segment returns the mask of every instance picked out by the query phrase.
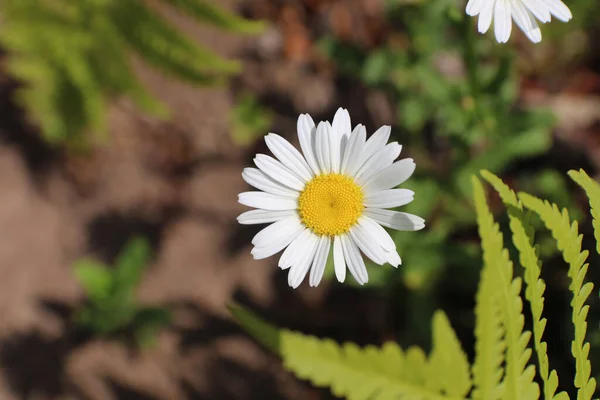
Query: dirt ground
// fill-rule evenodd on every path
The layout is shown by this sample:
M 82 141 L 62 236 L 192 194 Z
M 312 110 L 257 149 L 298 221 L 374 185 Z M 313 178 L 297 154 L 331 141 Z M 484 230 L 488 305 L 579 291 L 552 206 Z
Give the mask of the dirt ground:
M 257 39 L 242 39 L 198 27 L 179 16 L 171 15 L 184 30 L 228 56 L 239 56 L 253 51 L 269 62 L 247 57 L 243 78 L 225 90 L 189 87 L 140 66 L 140 75 L 154 93 L 174 110 L 173 120 L 165 123 L 136 112 L 126 100 L 117 103 L 111 113 L 111 140 L 84 157 L 47 148 L 10 99 L 15 86 L 3 77 L 0 86 L 0 343 L 0 400 L 93 399 L 331 399 L 327 391 L 312 388 L 282 370 L 280 361 L 249 339 L 230 318 L 226 306 L 233 299 L 244 302 L 279 324 L 306 331 L 366 342 L 380 342 L 383 337 L 376 335 L 394 322 L 384 301 L 370 294 L 348 294 L 344 288 L 287 289 L 285 273 L 278 270 L 273 259 L 254 261 L 250 255 L 250 239 L 258 228 L 241 228 L 234 218 L 245 209 L 237 203 L 237 194 L 248 189 L 241 177 L 242 167 L 250 165 L 252 153 L 266 150 L 262 143 L 246 149 L 234 146 L 228 135 L 228 116 L 234 95 L 242 86 L 268 97 L 277 113 L 273 130 L 292 138 L 297 110 L 329 118 L 334 110 L 366 95 L 359 86 L 339 87 L 326 70 L 316 73 L 305 68 L 299 60 L 309 51 L 301 33 L 286 41 L 285 29 L 301 29 L 290 23 L 272 29 Z M 151 240 L 155 255 L 150 271 L 145 276 L 139 295 L 147 303 L 169 305 L 175 316 L 174 325 L 161 334 L 156 347 L 139 355 L 117 342 L 79 339 L 69 322 L 70 311 L 84 299 L 70 269 L 71 263 L 83 255 L 93 255 L 109 263 L 127 239 L 141 233 Z M 598 99 L 582 100 L 591 111 L 580 118 L 581 141 L 571 140 L 582 149 L 590 149 L 589 131 L 600 118 Z M 356 120 L 378 126 L 393 118 L 384 108 L 356 106 Z M 569 120 L 583 108 L 561 98 L 544 97 L 544 102 L 561 112 L 561 121 Z M 272 55 L 279 51 L 287 52 L 283 60 Z M 526 98 L 537 102 L 535 90 Z M 376 95 L 365 102 L 377 104 Z M 591 157 L 597 168 L 600 160 Z
M 280 369 L 279 362 L 244 335 L 230 319 L 225 305 L 234 297 L 266 307 L 277 300 L 274 261 L 256 262 L 249 256 L 249 238 L 254 229 L 240 230 L 234 218 L 245 209 L 237 203 L 237 193 L 247 189 L 240 172 L 249 162 L 247 153 L 231 144 L 228 133 L 228 114 L 233 99 L 229 90 L 191 88 L 141 67 L 140 73 L 151 89 L 175 111 L 171 122 L 160 122 L 136 112 L 125 102 L 118 103 L 111 114 L 111 140 L 106 146 L 97 148 L 90 156 L 67 155 L 46 147 L 10 100 L 13 85 L 5 79 L 1 88 L 0 119 L 0 226 L 3 233 L 0 243 L 0 334 L 0 399 L 267 399 L 322 398 L 320 393 L 299 382 Z M 147 303 L 168 304 L 175 314 L 174 326 L 161 334 L 156 348 L 142 354 L 133 354 L 119 343 L 97 340 L 80 341 L 72 335 L 68 315 L 83 295 L 70 270 L 71 262 L 87 253 L 109 262 L 129 237 L 141 233 L 151 240 L 155 253 L 154 262 L 141 287 L 139 296 Z M 179 25 L 226 55 L 237 55 L 245 43 L 233 37 L 198 28 L 179 17 Z M 311 293 L 313 305 L 321 296 Z

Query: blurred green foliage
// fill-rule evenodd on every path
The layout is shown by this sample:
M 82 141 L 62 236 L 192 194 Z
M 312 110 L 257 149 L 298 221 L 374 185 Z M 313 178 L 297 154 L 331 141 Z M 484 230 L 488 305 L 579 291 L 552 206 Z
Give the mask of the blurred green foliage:
M 138 344 L 144 346 L 153 344 L 155 337 L 159 330 L 168 325 L 171 319 L 169 311 L 163 308 L 143 306 L 136 301 L 136 291 L 149 260 L 150 248 L 146 240 L 141 238 L 135 238 L 128 242 L 117 258 L 114 268 L 110 268 L 93 259 L 82 259 L 76 262 L 74 266 L 75 277 L 82 286 L 86 294 L 88 302 L 75 315 L 76 323 L 84 329 L 101 336 L 122 335 L 130 332 Z
M 16 97 L 39 125 L 45 138 L 52 143 L 66 143 L 85 146 L 89 139 L 85 132 L 101 135 L 107 131 L 106 112 L 110 100 L 122 96 L 127 96 L 144 111 L 163 117 L 168 115 L 166 107 L 149 94 L 135 75 L 131 57 L 132 53 L 159 70 L 176 78 L 198 85 L 210 85 L 222 83 L 227 76 L 240 71 L 238 62 L 224 59 L 183 34 L 142 0 L 3 0 L 0 6 L 3 22 L 0 28 L 0 44 L 9 51 L 7 66 L 8 72 L 24 84 Z M 237 33 L 252 34 L 262 30 L 263 23 L 245 20 L 218 7 L 210 0 L 159 0 L 160 5 L 166 5 L 212 26 Z
M 234 106 L 230 113 L 231 131 L 231 136 L 235 144 L 243 146 L 247 145 L 263 135 L 271 125 L 273 120 L 273 112 L 262 106 L 256 97 L 252 94 L 248 92 L 238 96 Z
M 495 173 L 503 173 L 521 161 L 541 155 L 548 151 L 552 143 L 551 128 L 555 120 L 548 111 L 525 109 L 518 103 L 519 77 L 513 65 L 514 55 L 510 47 L 500 45 L 477 34 L 472 19 L 464 15 L 463 5 L 453 0 L 404 4 L 397 1 L 388 1 L 388 15 L 391 25 L 399 28 L 377 49 L 366 49 L 328 37 L 321 40 L 320 47 L 344 74 L 361 79 L 367 87 L 384 92 L 392 102 L 398 123 L 393 131 L 398 141 L 404 144 L 418 165 L 415 175 L 403 186 L 416 192 L 415 201 L 401 210 L 423 216 L 429 225 L 419 234 L 393 233 L 404 263 L 402 283 L 415 291 L 432 289 L 445 268 L 455 267 L 465 272 L 475 265 L 480 250 L 473 243 L 452 239 L 475 227 L 475 217 L 471 209 L 469 177 L 484 167 Z M 529 188 L 540 189 L 536 194 L 546 194 L 565 187 L 564 178 L 551 171 L 534 171 L 528 178 Z M 395 271 L 371 265 L 370 273 L 370 287 L 395 287 L 398 283 Z M 560 198 L 552 198 L 564 206 L 572 205 L 569 196 L 563 190 Z
M 407 2 L 387 0 L 387 19 L 393 30 L 376 49 L 366 48 L 331 37 L 321 38 L 320 48 L 343 74 L 362 81 L 367 88 L 384 93 L 390 101 L 396 122 L 391 132 L 417 162 L 416 174 L 402 186 L 415 191 L 415 201 L 400 210 L 423 216 L 428 224 L 422 232 L 391 232 L 403 261 L 399 271 L 370 263 L 368 289 L 378 289 L 391 294 L 407 287 L 407 297 L 400 302 L 407 313 L 406 327 L 412 338 L 428 337 L 430 317 L 438 305 L 441 284 L 451 287 L 451 291 L 470 292 L 476 288 L 479 248 L 472 238 L 475 230 L 475 215 L 472 211 L 470 176 L 484 168 L 498 174 L 511 177 L 517 187 L 545 197 L 570 210 L 575 217 L 581 215 L 569 193 L 565 178 L 550 166 L 539 162 L 551 147 L 554 117 L 548 110 L 524 108 L 519 96 L 521 76 L 516 66 L 516 54 L 513 46 L 496 44 L 492 37 L 477 34 L 475 20 L 465 15 L 463 2 L 452 0 L 438 0 L 434 2 Z M 557 249 L 546 232 L 539 238 L 543 258 L 555 254 Z M 508 232 L 507 220 L 501 220 L 503 231 Z M 332 262 L 327 269 L 329 276 L 333 275 Z

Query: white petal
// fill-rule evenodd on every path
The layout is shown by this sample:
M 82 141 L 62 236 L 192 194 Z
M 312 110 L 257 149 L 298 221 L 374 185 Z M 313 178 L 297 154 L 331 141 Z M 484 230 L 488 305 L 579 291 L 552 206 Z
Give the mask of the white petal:
M 333 126 L 328 134 L 329 143 L 331 170 L 332 173 L 339 173 L 341 165 L 341 141 L 343 136 L 340 132 L 333 129 Z
M 364 215 L 370 217 L 378 223 L 386 227 L 397 230 L 406 231 L 414 231 L 422 229 L 425 227 L 425 223 L 424 219 L 418 216 L 408 213 L 394 211 L 375 208 L 368 208 L 364 210 Z
M 511 6 L 512 13 L 512 17 L 515 22 L 524 33 L 526 33 L 533 29 L 531 22 L 528 17 L 528 11 L 524 6 L 522 0 L 508 0 Z
M 357 125 L 351 135 L 345 150 L 341 169 L 341 173 L 346 175 L 353 176 L 362 164 L 359 164 L 361 155 L 366 141 L 366 128 L 362 125 Z
M 521 0 L 511 0 L 511 2 L 513 13 L 513 18 L 515 22 L 519 27 L 533 43 L 539 43 L 542 38 L 541 32 L 535 19 L 530 12 L 526 9 Z
M 397 268 L 402 263 L 401 259 L 396 250 L 392 250 L 394 251 L 385 252 L 387 262 L 393 266 Z
M 295 199 L 299 197 L 299 192 L 288 187 L 282 185 L 261 171 L 255 168 L 245 168 L 242 173 L 242 177 L 246 182 L 252 186 L 265 192 L 284 197 Z
M 280 237 L 286 236 L 292 232 L 298 231 L 298 235 L 305 228 L 301 223 L 299 217 L 296 215 L 292 215 L 276 222 L 264 228 L 254 236 L 251 243 L 256 247 L 264 247 L 273 242 L 277 242 Z
M 358 185 L 362 185 L 370 179 L 371 177 L 384 168 L 392 164 L 395 159 L 399 156 L 402 146 L 395 142 L 393 142 L 380 149 L 368 159 L 355 175 L 355 180 Z
M 324 273 L 325 268 L 328 256 L 330 251 L 331 245 L 331 239 L 327 236 L 320 236 L 319 242 L 314 260 L 311 269 L 309 277 L 309 285 L 312 287 L 316 287 L 320 282 Z
M 335 274 L 339 282 L 344 282 L 346 275 L 346 263 L 343 252 L 341 240 L 339 236 L 335 236 L 334 240 L 333 249 L 333 256 L 334 262 Z
M 551 18 L 550 12 L 547 6 L 545 5 L 544 0 L 528 0 L 523 2 L 524 6 L 539 20 L 543 23 L 550 22 Z
M 396 187 L 406 181 L 413 173 L 416 166 L 412 158 L 407 158 L 394 163 L 393 164 L 382 169 L 367 180 L 363 187 L 365 193 L 373 192 Z
M 334 132 L 338 132 L 340 137 L 343 136 L 349 136 L 352 130 L 351 127 L 351 121 L 350 116 L 347 110 L 340 107 L 336 112 L 335 116 L 334 116 L 332 124 L 332 128 Z
M 562 1 L 558 0 L 543 0 L 552 15 L 553 15 L 560 20 L 564 22 L 568 21 L 572 18 L 572 14 L 570 10 Z
M 542 38 L 542 34 L 538 24 L 535 18 L 532 14 L 528 12 L 528 16 L 532 25 L 532 30 L 526 33 L 527 37 L 534 43 L 538 43 L 541 42 Z
M 282 254 L 277 265 L 284 270 L 290 267 L 294 262 L 296 260 L 302 256 L 306 251 L 307 246 L 309 246 L 310 242 L 310 237 L 312 234 L 310 230 L 307 227 L 299 236 L 292 241 Z
M 396 245 L 395 243 L 387 231 L 379 224 L 374 220 L 367 216 L 362 216 L 357 222 L 367 231 L 370 236 L 374 237 L 377 243 L 382 247 L 384 251 L 392 251 L 396 249 Z
M 494 3 L 498 0 L 492 0 L 487 2 L 485 6 L 481 11 L 479 15 L 478 22 L 478 31 L 481 33 L 486 33 L 491 25 L 493 15 L 494 7 Z
M 286 198 L 268 193 L 255 191 L 239 193 L 238 200 L 239 203 L 247 206 L 264 210 L 293 210 L 297 209 L 297 200 Z
M 320 170 L 324 173 L 331 173 L 331 157 L 330 142 L 331 128 L 328 122 L 320 122 L 317 127 L 316 134 L 316 151 L 317 159 L 319 166 Z
M 254 160 L 255 163 L 258 168 L 276 181 L 288 187 L 299 191 L 303 190 L 305 185 L 303 181 L 280 162 L 269 156 L 262 154 L 257 154 Z
M 466 14 L 470 16 L 475 16 L 479 14 L 484 6 L 489 1 L 485 0 L 469 0 L 467 5 L 466 8 Z
M 269 257 L 281 251 L 300 235 L 305 228 L 301 225 L 296 225 L 293 230 L 291 227 L 280 232 L 263 246 L 261 247 L 256 246 L 252 249 L 251 253 L 256 260 Z M 276 223 L 271 225 L 275 225 Z
M 288 285 L 295 289 L 302 283 L 313 261 L 316 254 L 317 245 L 319 240 L 318 236 L 311 233 L 308 242 L 305 253 L 293 263 L 288 274 Z
M 284 138 L 274 133 L 271 133 L 265 137 L 265 141 L 268 147 L 275 156 L 290 170 L 300 176 L 305 182 L 311 180 L 313 176 L 312 172 L 305 159 L 295 147 Z
M 320 174 L 315 152 L 315 134 L 316 136 L 315 124 L 309 114 L 304 114 L 299 116 L 297 123 L 297 128 L 300 146 L 307 162 L 313 173 L 316 175 Z
M 365 255 L 367 257 L 377 264 L 382 265 L 386 262 L 385 255 L 383 249 L 377 242 L 374 237 L 369 236 L 368 231 L 364 227 L 359 224 L 352 226 L 350 231 L 350 235 L 354 241 Z
M 414 198 L 414 193 L 412 190 L 404 189 L 388 189 L 390 190 L 385 190 L 371 194 L 364 199 L 363 204 L 368 208 L 392 208 L 401 206 L 410 203 Z
M 340 236 L 344 256 L 349 270 L 356 282 L 362 285 L 368 282 L 368 274 L 364 262 L 356 244 L 348 234 Z
M 363 151 L 363 160 L 366 160 L 378 151 L 384 147 L 387 143 L 391 133 L 391 126 L 384 125 L 377 130 L 366 142 Z
M 253 210 L 247 211 L 239 215 L 237 218 L 238 223 L 245 225 L 257 224 L 261 224 L 275 222 L 283 218 L 291 216 L 296 214 L 298 212 L 295 210 L 290 210 L 276 211 L 262 210 Z
M 344 258 L 349 271 L 359 285 L 363 285 L 368 282 L 368 274 L 361 254 L 357 246 L 349 234 L 339 236 Z
M 512 15 L 510 3 L 506 0 L 496 0 L 494 12 L 494 31 L 496 39 L 499 43 L 506 43 L 510 37 L 512 26 L 511 13 Z

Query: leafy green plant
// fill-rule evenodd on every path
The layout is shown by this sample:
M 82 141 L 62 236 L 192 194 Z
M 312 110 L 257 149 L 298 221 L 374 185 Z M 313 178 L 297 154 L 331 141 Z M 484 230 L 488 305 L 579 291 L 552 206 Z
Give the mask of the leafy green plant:
M 75 314 L 75 322 L 84 329 L 101 336 L 108 336 L 132 333 L 138 344 L 145 345 L 152 344 L 157 332 L 170 323 L 170 313 L 165 308 L 144 306 L 140 305 L 136 299 L 136 290 L 147 266 L 150 253 L 150 249 L 147 241 L 141 238 L 135 238 L 128 242 L 117 258 L 114 268 L 110 268 L 93 259 L 82 259 L 76 262 L 74 266 L 75 277 L 82 286 L 87 296 L 87 303 Z
M 573 338 L 571 350 L 575 366 L 574 388 L 577 400 L 590 400 L 595 393 L 596 381 L 592 376 L 589 356 L 590 344 L 586 342 L 587 318 L 589 307 L 585 303 L 593 288 L 592 283 L 585 283 L 588 252 L 581 249 L 582 235 L 578 233 L 578 223 L 571 221 L 567 210 L 523 192 L 516 194 L 492 173 L 483 170 L 482 175 L 498 193 L 508 210 L 513 243 L 518 250 L 518 260 L 524 271 L 523 278 L 515 275 L 513 263 L 503 242 L 504 238 L 487 204 L 484 187 L 478 177 L 472 176 L 473 195 L 483 255 L 475 309 L 475 356 L 471 366 L 444 312 L 438 310 L 432 316 L 432 349 L 428 355 L 419 347 L 404 349 L 394 343 L 387 343 L 380 347 L 369 346 L 361 348 L 352 343 L 340 345 L 328 339 L 321 339 L 273 327 L 239 305 L 233 305 L 230 309 L 237 321 L 258 341 L 281 356 L 285 366 L 300 378 L 309 380 L 317 387 L 329 387 L 334 395 L 356 400 L 399 399 L 424 400 L 471 399 L 534 400 L 540 398 L 562 400 L 571 398 L 565 390 L 557 393 L 559 381 L 558 373 L 550 367 L 546 343 L 543 338 L 547 320 L 543 317 L 545 282 L 539 275 L 542 267 L 531 221 L 536 214 L 550 232 L 569 269 Z M 590 200 L 596 239 L 599 234 L 600 186 L 581 171 L 570 171 L 569 176 L 584 188 Z M 523 301 L 521 297 L 522 282 L 532 318 L 532 332 L 524 329 Z M 569 378 L 561 376 L 563 385 Z
M 224 59 L 182 34 L 142 0 L 4 0 L 0 6 L 3 22 L 0 28 L 0 43 L 10 52 L 6 67 L 8 72 L 24 84 L 16 95 L 18 100 L 38 123 L 46 139 L 54 144 L 66 142 L 85 145 L 84 131 L 101 134 L 106 131 L 106 110 L 110 100 L 122 96 L 128 96 L 143 110 L 163 117 L 167 117 L 167 108 L 148 93 L 135 75 L 130 56 L 133 52 L 147 63 L 172 76 L 194 84 L 209 85 L 221 83 L 225 77 L 239 71 L 240 66 L 237 62 Z M 221 9 L 208 0 L 160 0 L 162 4 L 176 9 L 200 21 L 228 31 L 249 34 L 258 32 L 264 27 L 262 23 L 249 21 Z
M 377 290 L 393 298 L 398 292 L 415 299 L 402 303 L 409 316 L 405 323 L 413 328 L 420 326 L 426 328 L 414 334 L 416 338 L 429 336 L 429 321 L 422 317 L 431 313 L 437 306 L 436 290 L 443 284 L 458 291 L 465 285 L 476 281 L 480 250 L 471 240 L 464 240 L 465 234 L 475 229 L 476 221 L 470 202 L 470 176 L 483 168 L 510 177 L 515 186 L 569 208 L 575 217 L 578 207 L 566 187 L 567 181 L 545 157 L 552 144 L 553 115 L 547 110 L 525 107 L 519 95 L 522 72 L 518 69 L 514 49 L 511 45 L 500 46 L 490 37 L 480 36 L 473 25 L 473 20 L 464 14 L 464 3 L 451 0 L 440 0 L 436 2 L 388 0 L 386 4 L 389 33 L 376 48 L 367 48 L 329 36 L 321 39 L 319 48 L 335 65 L 341 74 L 360 80 L 369 88 L 387 97 L 394 119 L 393 135 L 408 151 L 407 156 L 415 158 L 418 168 L 405 186 L 417 193 L 416 200 L 401 210 L 425 217 L 428 228 L 417 235 L 394 231 L 392 235 L 405 266 L 400 274 L 368 262 L 369 284 L 355 287 L 360 290 Z M 557 251 L 548 232 L 539 231 L 542 259 L 554 255 Z M 326 277 L 333 277 L 333 268 L 327 268 Z M 508 234 L 508 225 L 502 224 L 502 232 Z M 533 225 L 539 229 L 542 223 L 534 220 Z M 517 251 L 509 244 L 511 253 Z

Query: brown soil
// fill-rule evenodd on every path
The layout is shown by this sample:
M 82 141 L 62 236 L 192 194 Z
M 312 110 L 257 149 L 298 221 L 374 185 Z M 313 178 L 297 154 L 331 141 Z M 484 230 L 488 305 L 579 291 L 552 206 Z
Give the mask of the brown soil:
M 111 140 L 86 155 L 67 154 L 47 147 L 11 100 L 14 84 L 4 77 L 0 81 L 0 220 L 0 400 L 93 399 L 331 399 L 329 391 L 313 389 L 283 370 L 280 361 L 247 337 L 230 318 L 226 305 L 233 299 L 249 305 L 274 322 L 306 332 L 366 343 L 379 343 L 395 330 L 389 304 L 372 293 L 324 285 L 315 290 L 302 287 L 295 292 L 287 287 L 285 273 L 278 270 L 273 259 L 254 261 L 250 255 L 250 238 L 259 228 L 238 226 L 234 218 L 245 209 L 237 203 L 237 193 L 248 189 L 241 177 L 242 168 L 250 164 L 252 153 L 267 151 L 260 142 L 247 149 L 234 146 L 229 137 L 228 115 L 234 94 L 243 88 L 254 91 L 277 112 L 273 130 L 292 139 L 298 111 L 313 113 L 315 118 L 330 117 L 339 105 L 351 108 L 355 118 L 371 127 L 390 122 L 393 113 L 377 93 L 368 93 L 358 85 L 337 85 L 331 69 L 312 52 L 304 15 L 292 6 L 272 11 L 267 1 L 256 1 L 263 14 L 277 20 L 277 26 L 258 39 L 244 39 L 199 28 L 181 16 L 171 15 L 184 30 L 228 56 L 247 54 L 244 75 L 228 89 L 193 88 L 141 67 L 139 73 L 150 89 L 174 110 L 172 121 L 162 122 L 134 111 L 127 101 L 118 102 L 111 113 Z M 109 263 L 128 239 L 139 233 L 150 239 L 156 255 L 140 289 L 139 296 L 146 303 L 167 305 L 175 316 L 173 325 L 161 333 L 156 347 L 139 353 L 118 342 L 80 337 L 69 323 L 72 310 L 83 301 L 83 294 L 70 269 L 74 259 L 91 254 Z M 342 7 L 333 7 L 326 16 L 312 15 L 313 21 L 327 17 L 339 36 L 354 35 L 353 40 L 372 45 L 381 33 L 371 22 L 371 17 L 379 11 L 372 1 L 349 1 L 365 17 L 353 22 Z M 585 103 L 593 110 L 582 123 L 582 131 L 600 121 L 597 99 Z M 549 104 L 566 113 L 562 97 L 543 97 Z M 306 11 L 312 12 L 322 0 L 307 1 Z

